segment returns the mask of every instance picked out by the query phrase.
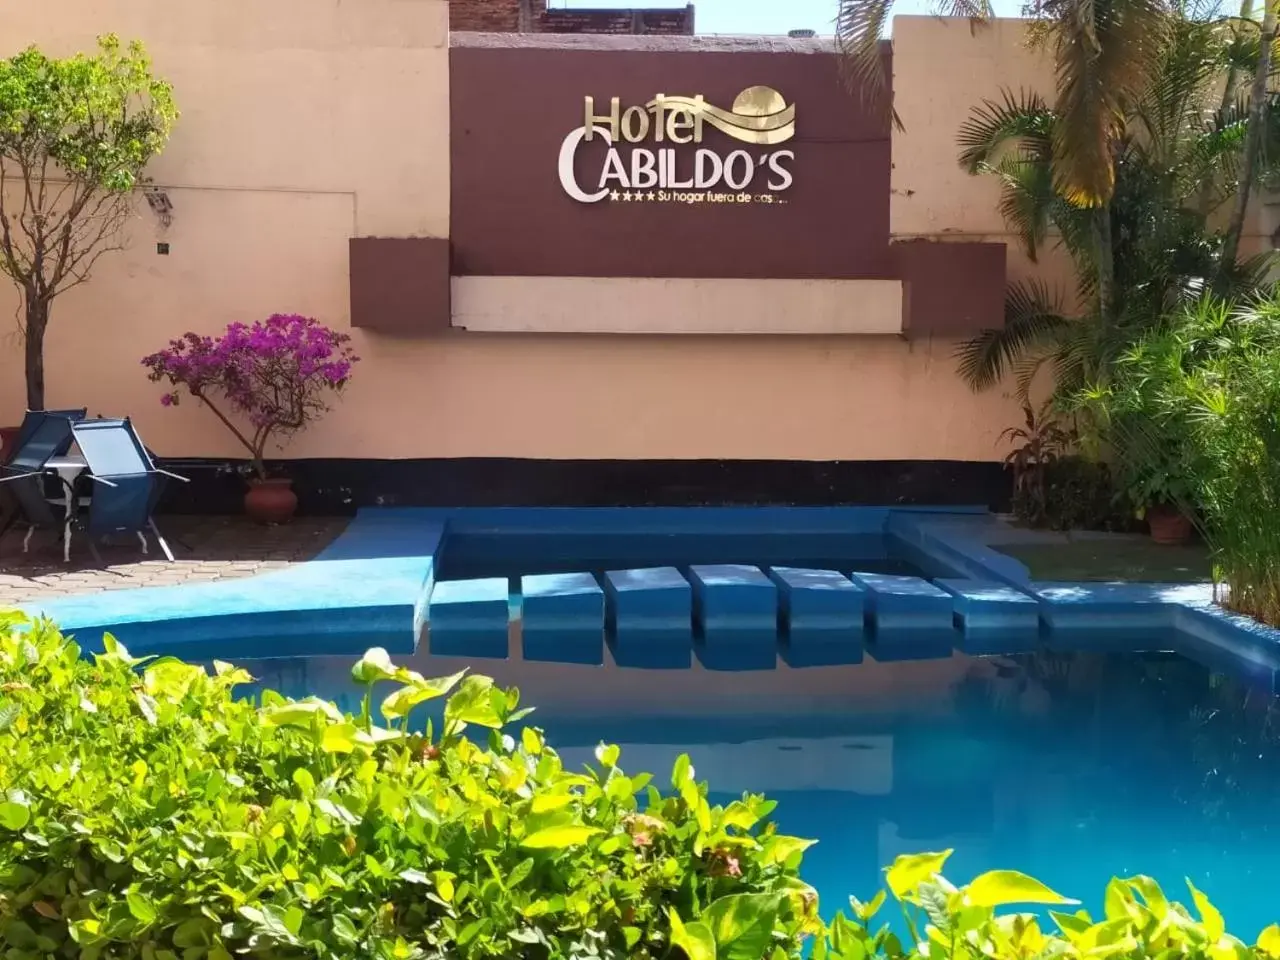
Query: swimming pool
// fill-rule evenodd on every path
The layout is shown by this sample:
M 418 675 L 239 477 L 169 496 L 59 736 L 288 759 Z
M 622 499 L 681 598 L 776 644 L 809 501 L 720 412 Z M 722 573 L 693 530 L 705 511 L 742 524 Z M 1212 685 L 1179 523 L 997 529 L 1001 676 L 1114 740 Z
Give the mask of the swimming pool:
M 1152 874 L 1177 898 L 1186 899 L 1183 877 L 1190 877 L 1225 912 L 1231 930 L 1250 938 L 1280 913 L 1272 879 L 1280 838 L 1274 802 L 1280 777 L 1277 700 L 1170 654 L 1043 653 L 981 659 L 958 656 L 940 660 L 734 673 L 699 670 L 646 671 L 507 660 L 475 661 L 472 668 L 522 689 L 522 702 L 539 708 L 529 722 L 542 726 L 569 764 L 587 763 L 600 740 L 621 744 L 623 769 L 665 774 L 678 754 L 689 753 L 699 774 L 722 796 L 758 790 L 780 801 L 775 815 L 784 831 L 820 840 L 806 855 L 804 876 L 819 889 L 826 914 L 877 888 L 880 867 L 899 853 L 955 847 L 947 874 L 958 881 L 995 867 L 1026 870 L 1100 914 L 1103 886 L 1112 875 Z M 318 694 L 356 708 L 347 659 L 323 657 L 246 663 L 262 683 L 292 696 Z M 464 661 L 420 653 L 405 662 L 427 675 L 453 673 Z

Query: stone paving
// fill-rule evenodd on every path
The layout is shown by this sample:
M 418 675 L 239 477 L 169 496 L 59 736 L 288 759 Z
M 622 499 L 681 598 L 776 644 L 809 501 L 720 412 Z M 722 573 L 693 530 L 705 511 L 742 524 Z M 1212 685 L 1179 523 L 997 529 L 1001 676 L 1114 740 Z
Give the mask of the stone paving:
M 0 609 L 55 596 L 103 592 L 107 590 L 197 583 L 244 578 L 284 568 L 314 558 L 348 526 L 348 518 L 309 518 L 278 526 L 259 526 L 242 518 L 170 516 L 157 521 L 174 554 L 175 562 L 166 561 L 151 537 L 149 556 L 142 556 L 136 538 L 125 537 L 99 545 L 102 564 L 95 562 L 83 536 L 74 536 L 70 564 L 62 563 L 62 546 L 49 531 L 36 531 L 28 555 L 22 553 L 23 530 L 10 530 L 0 541 Z

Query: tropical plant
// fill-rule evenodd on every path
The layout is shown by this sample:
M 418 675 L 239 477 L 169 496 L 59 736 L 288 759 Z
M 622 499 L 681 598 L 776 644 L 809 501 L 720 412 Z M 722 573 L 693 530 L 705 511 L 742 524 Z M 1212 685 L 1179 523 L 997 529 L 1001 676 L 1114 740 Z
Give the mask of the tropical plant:
M 1225 71 L 1234 63 L 1250 63 L 1258 54 L 1238 41 L 1238 26 L 1179 7 L 1166 12 L 1153 36 L 1160 42 L 1142 54 L 1142 70 L 1125 84 L 1126 96 L 1104 107 L 1117 112 L 1107 137 L 1107 166 L 1087 190 L 1075 190 L 1079 177 L 1070 146 L 1082 136 L 1062 107 L 1063 89 L 1054 107 L 1036 93 L 1006 93 L 977 107 L 960 131 L 961 163 L 970 172 L 998 177 L 1002 189 L 1000 211 L 1034 262 L 1047 243 L 1059 243 L 1074 262 L 1078 288 L 1070 298 L 1034 279 L 1010 286 L 1003 328 L 983 331 L 959 348 L 960 374 L 976 389 L 988 388 L 1012 370 L 1020 396 L 1027 396 L 1039 371 L 1049 365 L 1060 400 L 1104 378 L 1117 357 L 1178 304 L 1193 299 L 1215 284 L 1227 295 L 1249 295 L 1261 286 L 1268 263 L 1261 258 L 1239 263 L 1223 255 L 1224 237 L 1210 225 L 1221 206 L 1238 194 L 1238 174 L 1247 127 L 1247 103 L 1218 104 Z M 1059 62 L 1059 84 L 1067 82 Z M 1250 178 L 1270 172 L 1258 167 Z
M 1012 446 L 1003 463 L 1012 472 L 1014 513 L 1022 521 L 1036 527 L 1047 525 L 1050 512 L 1049 471 L 1071 448 L 1073 439 L 1070 433 L 1046 406 L 1038 412 L 1028 403 L 1023 403 L 1024 426 L 1007 428 L 1001 435 L 1001 441 L 1008 441 Z
M 1078 433 L 1070 418 L 1054 409 L 1052 402 L 1046 400 L 1037 411 L 1024 402 L 1024 425 L 1006 429 L 999 438 L 1012 446 L 1003 463 L 1012 472 L 1013 488 L 1011 507 L 1015 517 L 1027 526 L 1057 530 L 1078 529 L 1115 529 L 1125 526 L 1117 502 L 1117 496 L 1108 465 L 1080 455 Z
M 658 792 L 648 774 L 623 774 L 617 746 L 600 745 L 591 768 L 570 771 L 520 707 L 518 693 L 475 675 L 429 679 L 392 663 L 385 651 L 371 650 L 351 671 L 364 693 L 358 716 L 319 699 L 289 700 L 268 690 L 256 704 L 232 696 L 250 675 L 222 662 L 211 671 L 170 658 L 134 658 L 110 637 L 92 658 L 48 623 L 7 615 L 0 619 L 0 940 L 6 960 L 52 957 L 209 960 L 492 958 L 614 960 L 685 955 L 691 960 L 799 958 L 804 936 L 821 932 L 815 893 L 796 876 L 807 841 L 779 834 L 767 818 L 774 804 L 751 794 L 724 807 L 711 805 L 686 756 L 675 762 L 669 793 Z
M 884 924 L 873 930 L 872 924 L 887 898 L 883 890 L 867 905 L 852 899 L 852 919 L 837 915 L 826 938 L 815 946 L 813 960 L 906 960 L 923 956 L 951 960 L 1027 960 L 1031 958 L 1160 958 L 1166 960 L 1211 960 L 1216 957 L 1249 960 L 1280 957 L 1280 926 L 1268 926 L 1252 947 L 1227 932 L 1223 915 L 1191 881 L 1186 882 L 1194 910 L 1170 899 L 1155 880 L 1146 876 L 1113 879 L 1106 887 L 1103 919 L 1095 920 L 1086 910 L 1049 910 L 1047 917 L 1028 912 L 996 913 L 998 907 L 1027 904 L 1061 908 L 1078 905 L 1029 876 L 1013 871 L 991 871 L 958 888 L 940 874 L 950 854 L 950 850 L 900 857 L 886 871 L 887 886 L 901 908 L 910 936 L 908 946 Z
M 100 37 L 97 54 L 55 59 L 32 47 L 0 63 L 0 269 L 18 287 L 23 305 L 20 326 L 25 345 L 26 400 L 30 409 L 45 409 L 44 341 L 55 297 L 88 280 L 99 257 L 124 246 L 123 227 L 132 214 L 135 191 L 149 162 L 163 149 L 177 115 L 170 85 L 152 75 L 150 62 L 139 42 L 123 47 L 115 36 Z
M 282 443 L 328 412 L 327 395 L 342 393 L 358 358 L 350 347 L 350 337 L 327 328 L 314 319 L 296 315 L 275 315 L 251 325 L 232 322 L 218 339 L 190 332 L 170 342 L 167 348 L 143 359 L 151 380 L 180 387 L 209 408 L 251 455 L 252 469 L 258 479 L 266 479 L 265 453 L 273 442 Z M 174 390 L 161 395 L 161 404 L 175 406 L 180 402 L 181 392 Z M 249 432 L 241 431 L 227 411 L 248 422 Z
M 1130 349 L 1117 364 L 1112 381 L 1088 393 L 1087 399 L 1117 438 L 1117 448 L 1132 470 L 1151 472 L 1173 462 L 1184 484 L 1171 497 L 1198 519 L 1212 552 L 1220 597 L 1230 608 L 1280 626 L 1280 418 L 1280 300 L 1260 300 L 1240 308 L 1208 296 L 1175 313 L 1164 326 Z

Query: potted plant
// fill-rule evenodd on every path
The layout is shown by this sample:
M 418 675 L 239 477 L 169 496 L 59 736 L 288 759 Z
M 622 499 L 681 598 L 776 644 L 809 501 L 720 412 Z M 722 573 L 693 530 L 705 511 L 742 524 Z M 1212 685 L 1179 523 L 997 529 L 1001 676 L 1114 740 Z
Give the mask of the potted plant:
M 1185 506 L 1191 499 L 1191 487 L 1173 446 L 1165 446 L 1158 453 L 1145 455 L 1138 464 L 1131 468 L 1127 490 L 1130 501 L 1135 505 L 1138 517 L 1147 521 L 1152 541 L 1163 545 L 1180 545 L 1189 542 L 1193 532 L 1193 520 Z
M 45 410 L 44 340 L 56 296 L 86 281 L 99 256 L 123 248 L 122 228 L 135 212 L 134 190 L 142 183 L 145 166 L 163 149 L 177 114 L 170 84 L 153 76 L 150 62 L 141 43 L 122 45 L 114 35 L 99 38 L 97 52 L 54 60 L 33 46 L 0 62 L 0 166 L 7 174 L 6 188 L 0 190 L 0 271 L 12 281 L 21 297 L 20 330 L 23 340 L 27 408 Z M 7 448 L 17 433 L 17 426 L 0 428 L 0 445 Z
M 252 324 L 231 323 L 217 339 L 190 332 L 170 342 L 167 348 L 143 359 L 151 380 L 178 386 L 208 407 L 250 454 L 250 477 L 244 505 L 248 516 L 261 523 L 286 523 L 298 508 L 290 477 L 270 477 L 264 460 L 269 444 L 282 444 L 328 412 L 327 397 L 343 392 L 357 358 L 350 347 L 350 337 L 329 329 L 315 319 L 293 314 L 278 314 Z M 177 406 L 182 394 L 177 390 L 163 394 L 161 404 Z

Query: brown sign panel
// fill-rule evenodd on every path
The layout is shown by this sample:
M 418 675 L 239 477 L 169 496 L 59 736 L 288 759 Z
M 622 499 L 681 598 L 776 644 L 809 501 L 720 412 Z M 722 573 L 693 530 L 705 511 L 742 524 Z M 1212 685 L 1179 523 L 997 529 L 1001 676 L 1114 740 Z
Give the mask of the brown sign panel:
M 451 234 L 456 275 L 497 275 L 725 278 L 882 278 L 896 276 L 889 245 L 890 133 L 887 115 L 867 109 L 841 86 L 835 55 L 813 47 L 775 51 L 688 48 L 607 49 L 530 44 L 527 37 L 506 44 L 488 37 L 485 44 L 451 49 L 452 169 Z

